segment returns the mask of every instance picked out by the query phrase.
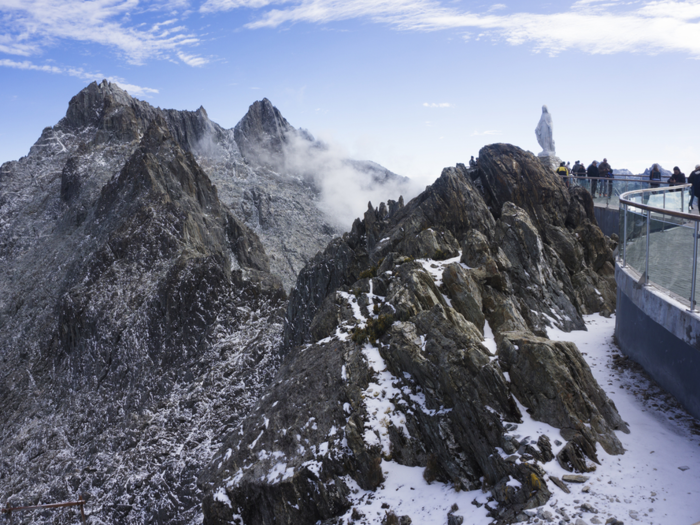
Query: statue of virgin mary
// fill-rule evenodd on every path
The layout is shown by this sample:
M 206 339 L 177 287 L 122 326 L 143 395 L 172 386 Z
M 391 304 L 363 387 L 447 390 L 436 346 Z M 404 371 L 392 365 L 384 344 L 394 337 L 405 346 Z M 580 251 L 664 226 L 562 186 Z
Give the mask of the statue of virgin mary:
M 553 128 L 552 119 L 546 105 L 543 105 L 541 118 L 537 126 L 535 131 L 538 142 L 543 149 L 544 150 L 537 155 L 541 157 L 548 157 L 555 156 L 555 144 L 553 138 Z

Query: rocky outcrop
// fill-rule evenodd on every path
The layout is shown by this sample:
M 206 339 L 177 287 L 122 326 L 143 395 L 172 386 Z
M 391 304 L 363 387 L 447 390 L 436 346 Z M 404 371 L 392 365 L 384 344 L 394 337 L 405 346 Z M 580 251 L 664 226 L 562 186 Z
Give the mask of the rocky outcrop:
M 546 463 L 555 459 L 568 470 L 587 471 L 595 467 L 597 442 L 611 455 L 624 452 L 614 432 L 628 430 L 611 401 L 605 396 L 574 344 L 548 341 L 547 329 L 585 329 L 582 314 L 614 307 L 609 295 L 596 303 L 589 301 L 591 294 L 604 295 L 606 250 L 599 250 L 597 225 L 588 216 L 581 196 L 572 194 L 533 157 L 516 148 L 501 145 L 480 151 L 484 171 L 471 175 L 462 165 L 444 170 L 440 178 L 417 198 L 403 206 L 392 203 L 369 209 L 345 236 L 334 241 L 301 272 L 288 306 L 284 337 L 285 362 L 266 398 L 257 405 L 256 413 L 231 436 L 203 477 L 205 523 L 332 523 L 362 515 L 360 504 L 392 476 L 391 464 L 422 470 L 425 481 L 447 483 L 462 491 L 481 488 L 490 494 L 489 510 L 499 524 L 522 518 L 521 511 L 541 505 L 551 497 L 545 478 Z M 521 441 L 514 434 L 523 416 L 519 404 L 534 418 L 552 425 L 564 443 L 543 435 Z M 486 338 L 498 343 L 497 356 L 486 349 Z M 498 186 L 516 181 L 518 188 L 503 189 Z M 400 515 L 401 508 L 386 511 Z
M 28 184 L 21 167 L 41 167 L 46 158 L 26 158 L 3 183 L 24 196 L 24 204 L 9 199 L 3 206 L 3 227 L 9 222 L 24 234 L 30 226 L 42 234 L 13 243 L 10 228 L 2 231 L 1 329 L 3 373 L 0 382 L 3 436 L 0 440 L 0 490 L 3 500 L 15 505 L 73 500 L 83 496 L 89 501 L 87 512 L 108 523 L 190 523 L 197 520 L 201 498 L 195 482 L 199 471 L 218 447 L 216 436 L 244 416 L 277 369 L 285 294 L 280 279 L 269 273 L 269 260 L 258 237 L 220 202 L 215 187 L 190 153 L 182 150 L 162 116 L 156 115 L 120 170 L 98 190 L 99 170 L 90 177 L 88 160 L 67 134 L 55 134 L 67 150 L 64 170 L 44 173 L 41 184 Z M 103 150 L 116 156 L 130 150 L 116 140 Z M 70 513 L 58 519 L 71 520 Z
M 484 193 L 486 202 L 495 217 L 500 217 L 507 203 L 515 204 L 526 212 L 543 241 L 555 251 L 571 276 L 573 291 L 566 291 L 569 296 L 576 295 L 582 313 L 602 312 L 606 314 L 614 311 L 616 299 L 611 291 L 615 291 L 613 253 L 603 233 L 597 226 L 594 215 L 592 198 L 586 190 L 579 187 L 567 188 L 557 175 L 543 167 L 536 157 L 514 146 L 505 144 L 495 144 L 484 147 L 480 153 L 479 181 Z M 593 281 L 600 294 L 595 293 L 590 285 Z
M 499 362 L 503 371 L 508 372 L 511 382 L 511 389 L 515 395 L 531 412 L 535 419 L 546 422 L 561 430 L 561 434 L 569 441 L 585 442 L 584 448 L 590 459 L 597 462 L 595 445 L 598 441 L 608 454 L 621 454 L 625 451 L 612 430 L 628 431 L 627 425 L 623 422 L 613 404 L 598 385 L 584 359 L 572 343 L 553 342 L 521 332 L 504 333 L 498 350 Z M 567 470 L 572 470 L 572 466 L 563 464 Z

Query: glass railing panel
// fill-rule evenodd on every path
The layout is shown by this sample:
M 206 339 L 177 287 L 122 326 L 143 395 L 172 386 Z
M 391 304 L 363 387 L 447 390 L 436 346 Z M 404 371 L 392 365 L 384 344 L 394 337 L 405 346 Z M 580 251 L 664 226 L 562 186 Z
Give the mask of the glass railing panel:
M 628 206 L 627 217 L 627 239 L 625 251 L 626 259 L 626 264 L 634 269 L 641 274 L 645 272 L 646 258 L 646 225 L 647 219 L 644 210 L 639 209 L 632 206 Z
M 653 214 L 650 223 L 649 250 L 649 278 L 653 283 L 674 293 L 685 299 L 690 299 L 693 260 L 692 253 L 694 228 L 690 225 L 680 224 L 671 217 L 660 214 Z

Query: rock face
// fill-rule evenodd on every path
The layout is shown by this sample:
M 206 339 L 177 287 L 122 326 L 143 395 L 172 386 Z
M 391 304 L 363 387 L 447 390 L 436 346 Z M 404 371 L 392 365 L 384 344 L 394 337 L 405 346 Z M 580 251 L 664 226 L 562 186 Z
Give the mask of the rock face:
M 299 137 L 310 142 L 314 140 L 307 133 L 296 131 L 267 98 L 256 102 L 249 109 L 247 113 L 234 129 L 234 135 L 236 142 L 244 157 L 261 165 L 269 165 L 274 169 L 279 170 L 284 167 L 285 146 L 294 138 Z
M 231 434 L 199 484 L 207 494 L 203 504 L 205 524 L 338 523 L 338 519 L 359 519 L 361 502 L 388 481 L 396 466 L 422 469 L 425 481 L 448 483 L 460 490 L 484 489 L 490 492 L 490 511 L 499 523 L 511 523 L 521 511 L 542 505 L 550 496 L 542 465 L 554 459 L 551 441 L 543 434 L 538 441 L 518 440 L 513 433 L 522 417 L 519 403 L 535 418 L 556 427 L 567 444 L 555 453 L 560 464 L 570 471 L 594 469 L 596 442 L 612 455 L 624 452 L 614 430 L 628 431 L 612 403 L 596 383 L 575 345 L 548 341 L 547 328 L 585 329 L 581 314 L 615 309 L 605 271 L 612 258 L 581 194 L 571 192 L 532 155 L 510 146 L 497 145 L 483 148 L 474 181 L 463 165 L 447 169 L 425 192 L 407 204 L 393 202 L 369 209 L 344 237 L 334 240 L 304 268 L 290 297 L 285 324 L 282 368 L 254 413 Z M 484 345 L 493 337 L 499 346 L 495 356 Z M 602 301 L 590 301 L 591 294 L 603 297 Z
M 75 138 L 83 149 L 74 153 L 76 163 L 89 155 L 111 153 L 102 159 L 107 166 L 97 167 L 101 171 L 118 171 L 157 115 L 163 118 L 174 139 L 183 150 L 192 154 L 217 188 L 219 197 L 235 216 L 256 232 L 265 247 L 273 273 L 280 276 L 287 291 L 293 286 L 298 273 L 310 258 L 325 247 L 332 238 L 340 233 L 334 219 L 318 208 L 319 190 L 315 185 L 324 175 L 312 172 L 299 173 L 285 161 L 290 146 L 310 148 L 309 158 L 313 158 L 313 151 L 325 147 L 304 130 L 293 128 L 268 99 L 255 102 L 234 129 L 227 130 L 210 120 L 204 108 L 193 111 L 162 110 L 131 97 L 116 85 L 105 81 L 100 84 L 92 83 L 71 100 L 65 118 L 52 128 L 46 128 L 40 139 L 32 148 L 29 157 L 58 156 Z M 369 172 L 377 185 L 404 179 L 371 162 L 346 160 L 356 174 Z M 123 150 L 117 158 L 111 154 L 118 142 Z M 99 177 L 94 183 L 99 186 L 107 181 Z
M 609 453 L 623 452 L 614 432 L 626 427 L 573 345 L 548 341 L 547 329 L 584 329 L 582 314 L 614 311 L 611 245 L 596 226 L 590 196 L 580 189 L 568 190 L 531 155 L 507 145 L 488 146 L 480 154 L 481 169 L 470 173 L 461 165 L 448 169 L 421 195 L 405 204 L 402 198 L 369 208 L 348 233 L 339 238 L 317 206 L 317 188 L 297 172 L 287 173 L 289 149 L 298 143 L 324 148 L 305 132 L 293 129 L 267 100 L 256 104 L 233 131 L 211 122 L 203 108 L 193 112 L 158 109 L 105 82 L 91 85 L 71 100 L 65 119 L 44 131 L 28 156 L 0 167 L 0 497 L 13 506 L 87 498 L 89 518 L 96 523 L 336 523 L 339 517 L 362 521 L 359 498 L 371 499 L 398 468 L 419 469 L 427 483 L 447 483 L 460 490 L 482 488 L 490 493 L 489 512 L 504 524 L 550 498 L 543 467 L 555 458 L 567 470 L 583 472 L 595 467 L 597 442 Z M 546 435 L 532 441 L 515 433 L 523 408 L 557 429 L 566 443 L 555 449 Z M 378 183 L 396 176 L 371 162 L 346 161 Z M 24 523 L 73 523 L 76 515 L 67 513 L 26 515 Z M 412 518 L 396 511 L 389 519 L 408 524 Z M 284 289 L 297 283 L 288 301 Z
M 3 499 L 18 505 L 85 497 L 103 520 L 122 523 L 189 523 L 198 519 L 200 498 L 196 485 L 196 473 L 217 447 L 211 432 L 236 422 L 252 403 L 276 369 L 284 293 L 280 279 L 270 274 L 268 258 L 258 237 L 219 201 L 215 187 L 190 153 L 182 150 L 164 118 L 155 114 L 120 171 L 99 188 L 100 171 L 91 178 L 85 158 L 66 131 L 45 132 L 47 147 L 62 147 L 65 166 L 59 173 L 40 169 L 50 158 L 31 155 L 3 180 L 2 298 L 2 425 L 0 487 Z M 129 149 L 118 143 L 103 149 L 105 157 L 124 155 Z M 73 111 L 69 113 L 63 129 L 80 120 Z M 20 201 L 7 199 L 11 188 L 24 198 Z M 44 175 L 32 183 L 29 172 Z M 121 115 L 132 124 L 140 119 Z M 70 512 L 56 519 L 71 520 Z

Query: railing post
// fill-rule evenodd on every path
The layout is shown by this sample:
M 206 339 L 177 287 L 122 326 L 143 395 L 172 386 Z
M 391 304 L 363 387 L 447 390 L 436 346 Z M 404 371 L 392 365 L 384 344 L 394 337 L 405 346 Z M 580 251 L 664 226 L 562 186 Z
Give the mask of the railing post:
M 624 204 L 624 210 L 623 208 L 624 218 L 623 243 L 623 267 L 626 267 L 626 255 L 627 233 L 627 229 L 628 209 L 627 204 Z
M 683 212 L 684 206 L 684 200 L 685 188 L 681 190 L 681 204 L 680 211 Z
M 695 309 L 695 295 L 696 285 L 697 263 L 697 256 L 699 223 L 695 220 L 694 227 L 694 241 L 692 274 L 691 289 L 690 306 L 690 310 L 692 313 Z
M 649 285 L 649 254 L 650 248 L 649 244 L 650 240 L 650 231 L 651 211 L 647 209 L 646 241 L 646 251 L 645 274 L 645 280 L 644 285 Z

